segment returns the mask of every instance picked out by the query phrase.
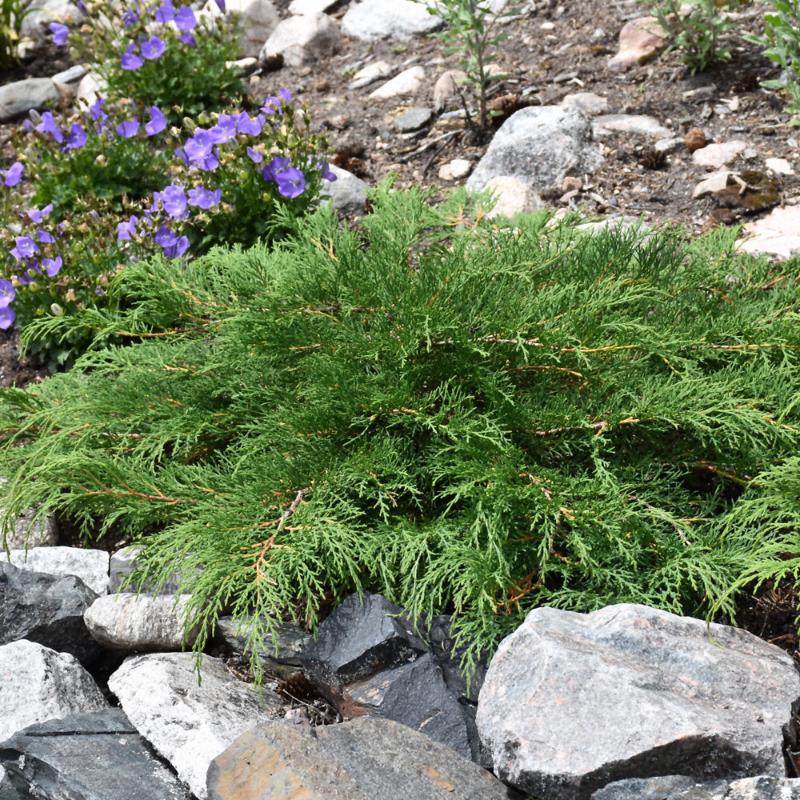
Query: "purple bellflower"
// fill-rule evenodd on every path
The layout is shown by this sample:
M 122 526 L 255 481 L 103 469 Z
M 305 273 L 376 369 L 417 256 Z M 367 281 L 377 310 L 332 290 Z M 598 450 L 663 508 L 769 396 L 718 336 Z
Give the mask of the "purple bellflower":
M 145 131 L 148 137 L 151 137 L 165 130 L 167 126 L 167 118 L 157 106 L 153 106 L 149 109 L 150 117 L 145 126 Z
M 43 258 L 41 263 L 45 270 L 48 277 L 55 277 L 59 272 L 63 264 L 61 256 L 57 256 L 54 258 Z
M 128 139 L 135 137 L 139 130 L 140 123 L 137 117 L 132 119 L 123 121 L 116 129 L 117 134 L 123 138 Z
M 179 236 L 172 230 L 162 225 L 155 235 L 154 240 L 162 249 L 166 257 L 171 258 L 177 258 L 183 255 L 189 249 L 189 239 L 185 236 Z
M 180 8 L 174 15 L 174 22 L 177 28 L 183 32 L 189 32 L 195 29 L 198 23 L 193 9 L 188 5 Z
M 0 173 L 3 177 L 3 185 L 9 187 L 17 186 L 21 182 L 24 172 L 24 165 L 19 162 L 15 162 L 12 166 L 5 170 L 0 170 Z
M 27 210 L 26 214 L 31 222 L 35 224 L 41 224 L 45 218 L 47 218 L 53 209 L 53 204 L 51 203 L 41 209 L 34 208 Z
M 51 136 L 56 142 L 61 143 L 64 141 L 63 133 L 56 123 L 55 119 L 52 112 L 47 111 L 42 114 L 41 121 L 36 127 L 36 131 L 43 134 Z
M 118 233 L 117 237 L 118 241 L 130 241 L 136 234 L 136 227 L 138 222 L 138 218 L 136 215 L 132 215 L 128 220 L 118 223 L 117 229 Z
M 0 330 L 8 330 L 14 323 L 16 314 L 11 306 L 0 308 Z
M 163 55 L 166 50 L 166 45 L 164 41 L 157 36 L 153 35 L 150 39 L 143 41 L 140 46 L 140 51 L 143 58 L 147 60 L 157 60 Z
M 16 291 L 11 281 L 7 279 L 0 279 L 0 308 L 7 308 L 14 300 L 16 296 Z
M 52 42 L 57 46 L 62 46 L 66 44 L 69 36 L 69 27 L 63 24 L 56 22 L 54 22 L 49 24 L 49 29 L 52 35 Z
M 143 58 L 136 51 L 136 47 L 134 43 L 130 43 L 121 57 L 121 66 L 123 70 L 133 71 L 137 70 L 143 66 L 144 62 Z
M 217 189 L 213 191 L 200 186 L 189 189 L 188 198 L 188 204 L 195 207 L 205 210 L 215 207 L 221 202 L 221 190 Z
M 34 240 L 29 236 L 16 237 L 16 246 L 10 251 L 16 260 L 20 261 L 32 258 L 39 250 Z
M 170 218 L 177 220 L 187 217 L 187 199 L 183 187 L 172 183 L 161 192 L 157 194 L 157 198 Z
M 75 150 L 80 149 L 87 143 L 87 134 L 81 125 L 77 123 L 73 123 L 70 129 L 69 135 L 64 146 L 65 150 Z
M 277 184 L 279 194 L 288 199 L 293 199 L 301 195 L 305 189 L 305 177 L 302 171 L 294 167 L 290 167 L 276 174 L 275 181 Z

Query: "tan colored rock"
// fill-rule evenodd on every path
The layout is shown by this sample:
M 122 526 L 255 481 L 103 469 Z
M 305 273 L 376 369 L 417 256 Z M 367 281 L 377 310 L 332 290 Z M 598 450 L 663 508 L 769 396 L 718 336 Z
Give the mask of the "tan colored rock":
M 373 99 L 389 99 L 399 96 L 409 96 L 414 95 L 418 92 L 425 77 L 425 71 L 423 67 L 419 66 L 415 66 L 404 71 L 371 93 L 369 97 Z
M 739 242 L 738 247 L 741 251 L 755 255 L 767 254 L 786 259 L 800 252 L 800 206 L 790 206 L 775 209 L 765 217 L 744 226 L 744 233 L 747 238 Z
M 512 217 L 517 214 L 531 212 L 541 208 L 543 204 L 541 198 L 526 184 L 518 178 L 507 176 L 498 176 L 491 179 L 484 187 L 484 191 L 491 193 L 495 199 L 495 204 L 491 211 L 487 214 L 487 218 L 504 217 Z
M 732 141 L 710 144 L 693 152 L 693 161 L 696 165 L 706 167 L 712 169 L 719 169 L 733 161 L 746 150 L 748 146 L 746 142 L 741 140 L 730 140 Z
M 463 70 L 447 70 L 439 77 L 434 86 L 433 95 L 433 100 L 434 110 L 438 113 L 445 109 L 449 104 L 458 98 L 459 87 L 464 86 L 468 81 L 468 76 Z
M 619 51 L 608 63 L 609 69 L 616 72 L 624 71 L 634 66 L 645 63 L 657 55 L 667 45 L 667 38 L 657 19 L 651 15 L 629 21 L 622 29 L 619 35 Z

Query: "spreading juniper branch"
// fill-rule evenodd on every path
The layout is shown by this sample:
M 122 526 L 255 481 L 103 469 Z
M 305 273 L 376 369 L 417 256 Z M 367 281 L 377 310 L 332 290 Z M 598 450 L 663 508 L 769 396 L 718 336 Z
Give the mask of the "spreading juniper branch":
M 417 192 L 392 192 L 385 186 L 375 198 L 375 211 L 354 229 L 339 227 L 331 211 L 317 212 L 275 249 L 217 250 L 179 270 L 159 260 L 130 265 L 112 285 L 119 308 L 46 323 L 48 336 L 62 323 L 104 340 L 126 333 L 126 343 L 87 353 L 72 370 L 29 389 L 0 394 L 0 430 L 8 488 L 6 522 L 30 505 L 71 518 L 89 539 L 114 528 L 145 546 L 139 579 L 163 582 L 175 572 L 192 599 L 187 625 L 200 625 L 200 649 L 226 607 L 246 626 L 253 653 L 286 617 L 314 627 L 322 607 L 351 590 L 376 589 L 420 616 L 448 611 L 468 661 L 495 643 L 538 603 L 585 611 L 618 601 L 642 602 L 679 612 L 702 613 L 716 603 L 726 614 L 735 611 L 735 587 L 768 543 L 754 528 L 790 537 L 798 523 L 779 500 L 768 501 L 758 475 L 797 451 L 800 342 L 795 264 L 779 265 L 733 254 L 731 233 L 717 232 L 688 246 L 673 232 L 584 235 L 536 216 L 512 226 L 482 219 L 460 194 L 436 210 Z

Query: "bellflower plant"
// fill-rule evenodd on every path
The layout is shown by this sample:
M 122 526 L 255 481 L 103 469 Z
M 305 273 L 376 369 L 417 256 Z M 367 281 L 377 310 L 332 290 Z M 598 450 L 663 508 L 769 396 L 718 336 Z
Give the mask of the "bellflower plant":
M 109 97 L 113 100 L 128 99 L 138 105 L 159 107 L 172 124 L 178 123 L 183 115 L 193 116 L 205 110 L 216 111 L 241 96 L 243 89 L 237 70 L 226 65 L 238 57 L 238 38 L 234 22 L 223 16 L 212 19 L 207 15 L 199 16 L 188 3 L 179 5 L 170 0 L 128 0 L 112 7 L 103 0 L 85 0 L 86 16 L 83 26 L 71 34 L 60 29 L 53 31 L 53 42 L 62 44 L 69 40 L 79 56 L 99 64 L 99 72 L 107 83 Z

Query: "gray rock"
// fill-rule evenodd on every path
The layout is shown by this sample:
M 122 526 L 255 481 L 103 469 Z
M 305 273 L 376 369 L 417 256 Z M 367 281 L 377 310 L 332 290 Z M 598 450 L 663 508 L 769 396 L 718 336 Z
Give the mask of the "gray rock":
M 155 652 L 176 651 L 191 648 L 197 635 L 196 629 L 184 639 L 184 621 L 192 595 L 177 596 L 118 593 L 97 598 L 85 612 L 84 617 L 86 626 L 96 641 L 107 648 L 131 652 Z
M 283 56 L 284 62 L 291 66 L 299 66 L 307 62 L 329 57 L 338 51 L 341 45 L 341 37 L 337 22 L 325 14 L 319 13 L 290 17 L 280 22 L 267 40 L 260 54 L 260 59 L 267 59 L 279 55 Z
M 240 22 L 240 39 L 241 55 L 249 57 L 258 57 L 265 43 L 280 22 L 280 15 L 271 0 L 226 0 L 226 13 L 239 15 Z M 204 14 L 213 19 L 221 14 L 215 0 L 208 0 L 204 8 Z
M 32 508 L 22 513 L 15 522 L 14 529 L 5 535 L 5 541 L 0 534 L 0 550 L 26 549 L 43 546 L 55 546 L 58 541 L 58 532 L 54 516 L 49 515 L 42 519 L 36 519 Z
M 542 106 L 522 109 L 511 116 L 496 133 L 486 152 L 467 182 L 467 189 L 474 192 L 483 190 L 492 178 L 500 176 L 514 177 L 525 183 L 532 191 L 539 192 L 562 181 L 566 175 L 590 173 L 601 163 L 601 156 L 591 142 L 591 125 L 587 118 L 578 112 L 558 106 Z
M 342 20 L 342 32 L 352 38 L 371 41 L 386 38 L 406 39 L 416 35 L 428 33 L 441 27 L 443 22 L 439 17 L 428 13 L 425 4 L 417 3 L 412 0 L 362 0 L 351 5 Z
M 590 117 L 606 114 L 608 110 L 609 104 L 608 99 L 591 92 L 579 92 L 567 95 L 563 98 L 561 103 L 564 107 L 576 110 Z
M 541 197 L 523 180 L 517 177 L 498 175 L 491 178 L 482 189 L 491 196 L 493 201 L 493 206 L 486 216 L 490 219 L 501 217 L 511 218 L 520 213 L 530 213 L 542 207 L 543 203 Z
M 23 115 L 34 109 L 42 109 L 59 102 L 60 94 L 57 87 L 51 78 L 29 78 L 21 81 L 10 83 L 0 86 L 0 122 L 10 121 Z
M 465 758 L 473 758 L 473 748 L 470 742 L 469 727 L 464 710 L 457 700 L 455 695 L 449 691 L 441 671 L 430 654 L 424 654 L 415 661 L 382 672 L 344 688 L 342 708 L 349 716 L 371 715 L 398 722 L 426 735 L 435 741 L 448 746 Z M 474 752 L 478 753 L 476 740 Z
M 137 570 L 139 557 L 142 551 L 142 547 L 138 545 L 130 545 L 112 553 L 110 558 L 109 573 L 109 592 L 113 593 L 121 591 L 144 591 L 152 593 L 171 595 L 180 593 L 180 578 L 178 574 L 173 574 L 163 586 L 156 587 L 152 581 L 147 581 L 140 587 L 136 580 L 128 581 L 129 577 Z
M 110 709 L 93 713 L 74 715 L 30 726 L 0 745 L 0 761 L 7 770 L 9 783 L 24 797 L 35 797 L 41 800 L 153 800 L 191 800 L 191 795 L 170 770 L 157 760 L 121 710 Z
M 424 127 L 429 124 L 433 116 L 433 112 L 430 108 L 419 106 L 415 106 L 408 109 L 395 118 L 394 123 L 395 130 L 406 133 L 416 131 Z
M 553 800 L 584 800 L 601 787 L 618 779 L 682 773 L 699 780 L 783 774 L 781 727 L 791 703 L 800 693 L 800 679 L 788 655 L 745 631 L 678 616 L 642 606 L 624 604 L 608 607 L 587 615 L 546 608 L 534 609 L 519 628 L 502 642 L 491 663 L 479 699 L 477 721 L 482 742 L 492 754 L 496 775 L 521 790 Z
M 107 707 L 106 701 L 91 677 L 73 656 L 63 653 L 58 653 L 37 643 L 21 640 L 0 646 L 0 737 L 1 741 L 32 724 L 74 713 L 98 711 Z
M 270 640 L 256 655 L 265 670 L 286 677 L 297 674 L 302 665 L 302 653 L 311 641 L 311 636 L 300 628 L 287 622 L 279 630 L 276 644 Z M 232 617 L 221 617 L 217 623 L 217 641 L 225 646 L 234 654 L 240 657 L 250 657 L 246 651 L 246 640 L 239 626 Z
M 52 21 L 65 22 L 70 22 L 81 18 L 78 9 L 70 0 L 32 0 L 28 12 L 22 22 L 20 35 L 33 37 L 42 36 L 46 30 L 45 26 Z
M 71 654 L 85 666 L 93 664 L 102 652 L 89 633 L 83 619 L 83 613 L 98 596 L 75 576 L 55 576 L 18 569 L 10 564 L 0 562 L 0 645 L 23 639 L 38 643 L 54 650 Z
M 320 193 L 323 198 L 328 197 L 336 210 L 347 216 L 357 216 L 365 213 L 368 196 L 368 185 L 361 179 L 344 169 L 332 165 L 328 168 L 336 175 L 336 181 L 332 182 L 324 181 Z
M 377 61 L 369 64 L 355 73 L 349 87 L 350 89 L 355 90 L 368 86 L 382 78 L 388 77 L 393 74 L 394 69 L 391 65 L 384 61 Z
M 305 800 L 467 800 L 509 800 L 508 790 L 489 773 L 445 747 L 402 725 L 381 719 L 362 718 L 342 724 L 312 728 L 280 722 L 267 723 L 245 733 L 211 764 L 208 774 L 208 795 L 210 800 L 287 800 L 301 797 Z
M 69 85 L 80 81 L 87 74 L 88 70 L 84 65 L 78 64 L 67 69 L 52 76 L 52 80 L 57 84 Z
M 289 6 L 289 13 L 296 15 L 322 13 L 327 11 L 339 2 L 339 0 L 292 0 Z
M 668 776 L 663 778 L 635 779 L 616 782 L 592 794 L 592 800 L 800 800 L 800 780 L 765 776 L 740 779 L 731 782 L 719 781 L 708 783 L 697 783 L 694 779 L 683 776 Z
M 369 97 L 375 99 L 389 99 L 400 96 L 415 96 L 420 89 L 425 76 L 425 71 L 423 67 L 419 66 L 414 66 L 405 70 L 369 94 Z
M 464 650 L 457 650 L 451 635 L 450 624 L 450 617 L 446 615 L 440 615 L 433 618 L 429 630 L 428 636 L 432 653 L 442 670 L 447 687 L 463 702 L 477 704 L 479 693 L 485 679 L 489 661 L 489 653 L 485 654 L 477 662 L 471 673 L 465 675 L 460 666 Z
M 12 550 L 8 553 L 0 550 L 0 562 L 6 561 L 21 569 L 58 576 L 71 575 L 77 576 L 98 595 L 107 593 L 109 581 L 109 555 L 106 551 L 79 548 L 55 546 L 53 547 L 36 547 L 26 550 L 22 549 Z
M 673 132 L 661 124 L 659 120 L 653 117 L 645 115 L 612 114 L 594 117 L 593 132 L 595 138 L 601 138 L 619 134 L 626 134 L 655 139 L 664 139 L 675 136 Z
M 107 89 L 106 81 L 100 76 L 94 72 L 90 72 L 79 81 L 76 93 L 76 100 L 79 104 L 88 108 L 94 104 L 99 96 L 104 94 Z
M 403 616 L 402 609 L 380 595 L 366 593 L 360 598 L 355 594 L 349 597 L 331 614 L 320 625 L 317 639 L 306 648 L 303 655 L 304 664 L 310 676 L 323 692 L 334 693 L 344 685 L 370 677 L 380 671 L 401 665 L 424 653 L 427 648 L 417 635 L 410 621 Z
M 459 99 L 460 88 L 468 83 L 469 79 L 465 71 L 459 70 L 447 70 L 439 77 L 434 85 L 433 94 L 433 102 L 434 108 L 437 113 L 441 112 L 449 106 L 454 106 Z
M 175 769 L 178 775 L 201 800 L 206 797 L 205 778 L 209 764 L 218 755 L 241 733 L 259 722 L 277 715 L 281 702 L 267 691 L 260 693 L 258 689 L 235 678 L 220 659 L 204 656 L 198 672 L 194 655 L 189 653 L 169 653 L 131 657 L 109 678 L 109 687 L 118 698 L 123 709 L 135 727 Z
M 705 147 L 695 150 L 692 155 L 692 159 L 695 164 L 701 166 L 711 169 L 718 169 L 732 162 L 747 149 L 747 142 L 740 140 L 733 140 L 726 142 L 707 144 Z

